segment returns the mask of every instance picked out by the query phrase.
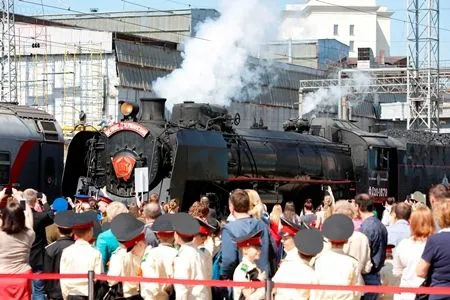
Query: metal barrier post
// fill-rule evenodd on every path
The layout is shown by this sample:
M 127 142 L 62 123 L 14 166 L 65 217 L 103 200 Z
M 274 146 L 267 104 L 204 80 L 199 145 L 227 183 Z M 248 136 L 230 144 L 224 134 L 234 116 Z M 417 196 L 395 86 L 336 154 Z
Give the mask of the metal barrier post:
M 273 283 L 270 279 L 267 279 L 265 282 L 265 300 L 272 300 Z
M 90 300 L 94 300 L 94 271 L 90 270 L 89 272 L 88 270 L 88 299 Z

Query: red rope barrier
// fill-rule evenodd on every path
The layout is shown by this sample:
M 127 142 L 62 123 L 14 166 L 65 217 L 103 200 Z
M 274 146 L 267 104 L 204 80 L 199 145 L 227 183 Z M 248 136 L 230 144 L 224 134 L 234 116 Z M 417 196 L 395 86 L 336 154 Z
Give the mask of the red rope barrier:
M 418 294 L 441 295 L 450 295 L 450 287 L 417 287 L 417 288 L 390 286 L 368 286 L 370 285 L 356 286 L 328 285 L 298 284 L 285 283 L 275 283 L 273 287 L 278 288 L 303 289 L 308 290 L 321 290 L 344 291 L 356 291 L 366 293 L 381 293 L 388 294 L 409 293 Z M 200 285 L 212 287 L 238 287 L 257 288 L 264 287 L 265 283 L 260 281 L 244 282 L 240 282 L 225 280 L 193 280 L 165 278 L 153 278 L 129 276 L 109 276 L 101 274 L 95 274 L 95 280 L 131 282 L 142 282 L 166 284 L 181 284 L 191 286 Z M 88 274 L 68 274 L 46 273 L 23 273 L 19 274 L 0 274 L 0 279 L 9 279 L 13 278 L 28 279 L 52 280 L 65 279 L 88 279 Z

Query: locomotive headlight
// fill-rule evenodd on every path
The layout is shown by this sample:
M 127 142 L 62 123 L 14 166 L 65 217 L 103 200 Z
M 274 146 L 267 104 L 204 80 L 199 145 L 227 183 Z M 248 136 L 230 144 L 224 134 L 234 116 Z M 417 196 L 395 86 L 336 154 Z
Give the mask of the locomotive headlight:
M 139 110 L 139 108 L 137 104 L 129 102 L 124 101 L 120 101 L 120 110 L 122 115 L 126 118 L 131 117 L 135 117 L 137 114 Z

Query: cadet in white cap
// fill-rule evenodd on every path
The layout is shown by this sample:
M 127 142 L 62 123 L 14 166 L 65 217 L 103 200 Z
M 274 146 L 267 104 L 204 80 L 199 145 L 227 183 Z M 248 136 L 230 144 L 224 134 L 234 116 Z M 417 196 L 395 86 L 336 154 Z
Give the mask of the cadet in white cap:
M 208 278 L 202 255 L 198 249 L 192 245 L 193 237 L 198 234 L 200 230 L 200 226 L 198 221 L 187 213 L 178 213 L 173 216 L 172 222 L 175 233 L 174 235 L 176 244 L 180 245 L 180 246 L 177 256 L 174 261 L 174 278 L 179 279 L 207 280 Z M 212 298 L 210 288 L 206 286 L 190 286 L 179 284 L 174 284 L 176 299 L 183 300 L 195 300 L 197 299 L 208 300 Z
M 295 243 L 296 258 L 293 252 L 290 252 L 286 259 L 282 261 L 278 270 L 272 279 L 273 282 L 278 283 L 311 284 L 317 284 L 318 281 L 314 269 L 309 264 L 311 258 L 321 252 L 323 248 L 323 235 L 315 228 L 299 230 L 294 239 Z M 276 288 L 274 292 L 275 299 L 291 300 L 304 299 L 315 299 L 315 290 L 290 289 Z
M 145 240 L 144 228 L 145 224 L 137 219 L 132 213 L 122 213 L 115 217 L 111 223 L 111 231 L 119 242 L 121 244 L 112 254 L 108 271 L 108 276 L 141 276 L 141 261 L 147 244 Z M 141 300 L 139 288 L 139 283 L 135 282 L 123 282 L 122 285 L 123 298 L 131 300 Z M 119 287 L 115 285 L 120 283 L 109 281 L 110 286 Z
M 60 274 L 86 274 L 90 271 L 93 271 L 97 274 L 101 274 L 103 271 L 100 252 L 94 248 L 89 243 L 93 237 L 93 227 L 96 220 L 94 215 L 89 213 L 75 213 L 70 216 L 70 227 L 77 238 L 74 244 L 64 249 L 61 256 L 60 267 Z M 61 279 L 60 282 L 62 294 L 65 300 L 78 299 L 87 299 L 88 293 L 88 281 L 84 278 L 78 279 Z
M 172 214 L 165 214 L 158 217 L 152 225 L 152 231 L 155 233 L 159 240 L 158 246 L 153 248 L 151 245 L 147 246 L 141 263 L 142 273 L 142 277 L 157 278 L 173 278 L 173 267 L 175 258 L 178 252 L 174 247 L 174 231 L 172 223 L 172 218 L 176 215 Z M 146 300 L 167 300 L 172 295 L 174 295 L 173 286 L 168 284 L 163 284 L 147 282 L 141 282 L 141 296 Z
M 334 214 L 324 221 L 322 232 L 331 244 L 331 249 L 323 253 L 316 259 L 314 268 L 319 284 L 340 285 L 346 286 L 351 285 L 359 285 L 360 280 L 359 265 L 358 260 L 348 255 L 343 252 L 343 246 L 354 232 L 354 226 L 352 221 L 349 217 L 342 214 Z M 332 291 L 318 290 L 315 299 L 360 299 L 360 293 L 351 291 Z

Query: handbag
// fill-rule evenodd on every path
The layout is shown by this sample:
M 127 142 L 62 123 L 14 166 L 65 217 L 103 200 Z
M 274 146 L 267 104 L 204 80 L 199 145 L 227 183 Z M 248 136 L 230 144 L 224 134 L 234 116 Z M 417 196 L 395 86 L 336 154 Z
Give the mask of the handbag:
M 427 277 L 422 283 L 420 286 L 421 287 L 430 287 L 431 281 L 431 276 L 427 276 Z M 427 294 L 416 294 L 415 299 L 418 300 L 427 300 L 429 299 L 429 295 Z

